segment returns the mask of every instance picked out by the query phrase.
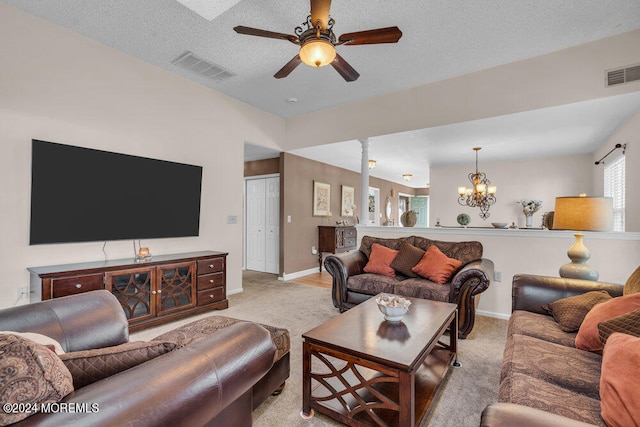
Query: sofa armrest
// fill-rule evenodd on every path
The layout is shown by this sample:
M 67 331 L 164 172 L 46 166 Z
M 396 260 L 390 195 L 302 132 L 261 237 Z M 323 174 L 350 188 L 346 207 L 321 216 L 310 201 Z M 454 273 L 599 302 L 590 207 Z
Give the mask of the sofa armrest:
M 489 287 L 494 274 L 494 264 L 492 260 L 485 258 L 472 261 L 463 266 L 454 276 L 451 280 L 451 285 L 450 302 L 458 304 L 458 330 L 460 338 L 466 338 L 473 328 L 475 319 L 476 296 L 485 291 Z
M 347 281 L 350 276 L 361 274 L 368 261 L 366 255 L 359 250 L 349 252 L 335 255 L 330 255 L 325 258 L 324 264 L 325 268 L 333 277 L 332 288 L 332 298 L 334 306 L 344 312 L 349 307 L 345 306 L 347 298 Z
M 58 341 L 66 352 L 113 346 L 125 343 L 129 340 L 128 328 L 129 324 L 121 305 L 115 296 L 107 290 L 97 290 L 9 308 L 0 311 L 0 330 L 20 332 L 33 332 L 45 335 Z
M 592 427 L 593 425 L 572 419 L 559 415 L 543 411 L 539 409 L 511 403 L 496 403 L 488 406 L 482 411 L 480 426 L 483 427 Z
M 542 306 L 563 298 L 579 295 L 589 291 L 604 290 L 614 297 L 622 295 L 624 285 L 604 282 L 546 276 L 533 275 L 527 274 L 517 274 L 513 276 L 512 287 L 512 311 L 519 310 L 523 310 L 541 314 L 548 314 L 548 312 L 542 308 Z
M 249 390 L 272 366 L 275 353 L 275 347 L 267 330 L 256 324 L 248 322 L 241 322 L 229 326 L 204 339 L 77 390 L 61 401 L 68 404 L 84 405 L 85 411 L 77 412 L 38 413 L 24 420 L 16 425 L 61 426 L 89 425 L 96 426 L 127 425 L 131 426 L 154 425 L 206 425 L 224 409 Z M 250 400 L 246 411 L 251 411 Z

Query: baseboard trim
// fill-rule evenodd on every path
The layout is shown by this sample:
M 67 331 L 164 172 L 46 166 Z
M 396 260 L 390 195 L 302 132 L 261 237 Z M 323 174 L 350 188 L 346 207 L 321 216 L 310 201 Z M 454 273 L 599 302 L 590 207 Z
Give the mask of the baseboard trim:
M 476 314 L 485 316 L 490 317 L 498 318 L 500 319 L 509 320 L 509 319 L 511 315 L 509 314 L 499 313 L 482 310 L 476 310 Z
M 243 292 L 243 288 L 239 288 L 241 289 L 228 290 L 227 292 L 227 296 L 236 294 L 241 293 Z
M 291 273 L 283 273 L 282 276 L 278 277 L 278 280 L 287 281 L 293 280 L 297 278 L 305 276 L 319 272 L 317 268 L 312 268 L 307 270 Z

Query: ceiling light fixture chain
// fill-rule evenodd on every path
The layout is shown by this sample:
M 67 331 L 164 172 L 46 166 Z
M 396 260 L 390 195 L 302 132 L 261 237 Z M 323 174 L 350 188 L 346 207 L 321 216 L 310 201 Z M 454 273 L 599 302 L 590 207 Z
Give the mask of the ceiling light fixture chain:
M 476 207 L 480 208 L 480 217 L 484 219 L 490 217 L 489 210 L 490 206 L 496 202 L 495 194 L 498 188 L 491 184 L 485 173 L 479 172 L 478 163 L 478 151 L 482 148 L 476 147 L 472 149 L 476 152 L 476 167 L 474 172 L 468 174 L 468 178 L 472 185 L 471 187 L 462 186 L 458 187 L 458 203 L 463 206 Z

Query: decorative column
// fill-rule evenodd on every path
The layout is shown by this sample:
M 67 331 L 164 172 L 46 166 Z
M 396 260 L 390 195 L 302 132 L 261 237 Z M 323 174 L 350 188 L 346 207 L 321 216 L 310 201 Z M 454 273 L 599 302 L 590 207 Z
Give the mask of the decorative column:
M 369 143 L 369 138 L 358 139 L 362 146 L 361 167 L 361 183 L 360 187 L 361 189 L 360 216 L 360 225 L 364 226 L 368 225 L 369 215 L 368 207 L 369 199 L 369 169 L 368 165 L 369 157 L 368 151 Z

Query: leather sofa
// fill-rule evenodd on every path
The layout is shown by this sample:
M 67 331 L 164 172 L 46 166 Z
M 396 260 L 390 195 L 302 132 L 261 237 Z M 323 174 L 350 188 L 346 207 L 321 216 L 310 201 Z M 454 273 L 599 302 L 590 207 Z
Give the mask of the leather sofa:
M 428 239 L 420 236 L 415 236 L 386 239 L 367 236 L 363 236 L 359 250 L 341 254 L 327 256 L 324 262 L 325 269 L 332 275 L 332 298 L 334 306 L 342 312 L 382 292 L 406 296 L 453 303 L 458 304 L 458 334 L 460 338 L 466 338 L 473 328 L 475 320 L 475 312 L 480 294 L 488 288 L 493 277 L 494 266 L 492 261 L 482 257 L 482 244 L 478 242 L 447 242 Z M 423 278 L 409 278 L 399 274 L 394 277 L 388 277 L 373 273 L 367 273 L 363 270 L 367 264 L 372 246 L 376 243 L 397 250 L 404 241 L 425 251 L 433 244 L 448 257 L 458 259 L 463 263 L 454 273 L 446 284 L 435 283 Z
M 520 426 L 581 426 L 606 425 L 600 415 L 599 382 L 602 357 L 598 354 L 575 348 L 576 332 L 564 332 L 543 307 L 555 301 L 592 291 L 605 290 L 613 297 L 622 296 L 624 286 L 619 284 L 564 278 L 520 274 L 514 276 L 512 288 L 512 312 L 508 328 L 508 337 L 502 364 L 498 403 L 490 405 L 484 410 L 481 419 L 481 426 L 487 427 Z
M 283 385 L 289 374 L 288 354 L 280 359 L 286 361 L 286 368 L 281 363 L 274 367 L 275 346 L 268 331 L 257 323 L 236 321 L 184 347 L 179 347 L 136 366 L 72 391 L 61 402 L 92 408 L 98 407 L 99 411 L 38 413 L 14 424 L 22 426 L 58 426 L 85 425 L 102 426 L 125 425 L 221 425 L 250 426 L 252 422 L 252 409 L 271 392 Z M 129 341 L 128 323 L 120 304 L 112 294 L 104 289 L 6 309 L 0 311 L 0 330 L 5 331 L 41 333 L 58 341 L 65 352 L 75 352 L 121 345 Z

